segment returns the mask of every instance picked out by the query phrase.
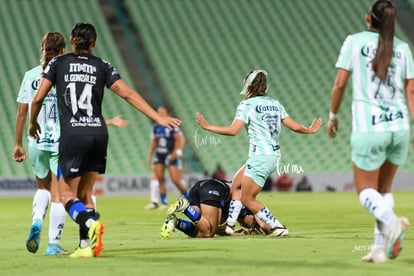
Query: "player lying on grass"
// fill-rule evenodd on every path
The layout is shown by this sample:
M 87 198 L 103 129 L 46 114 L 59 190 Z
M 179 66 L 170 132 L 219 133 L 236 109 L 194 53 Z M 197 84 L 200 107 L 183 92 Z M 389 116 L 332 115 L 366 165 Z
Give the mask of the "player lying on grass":
M 191 237 L 200 237 L 209 238 L 214 237 L 215 234 L 226 235 L 225 230 L 231 196 L 231 182 L 225 182 L 215 179 L 208 179 L 199 181 L 190 188 L 188 200 L 182 197 L 179 198 L 176 203 L 172 204 L 167 211 L 168 215 L 161 229 L 161 237 L 165 239 L 169 238 L 171 232 L 177 229 Z M 233 235 L 242 235 L 263 233 L 267 234 L 271 233 L 270 227 L 266 224 L 255 218 L 253 214 L 246 209 L 240 213 L 239 222 L 246 229 L 242 229 L 233 233 Z M 179 218 L 176 215 L 177 212 L 181 212 L 190 219 L 190 221 Z M 288 235 L 286 231 L 282 236 Z

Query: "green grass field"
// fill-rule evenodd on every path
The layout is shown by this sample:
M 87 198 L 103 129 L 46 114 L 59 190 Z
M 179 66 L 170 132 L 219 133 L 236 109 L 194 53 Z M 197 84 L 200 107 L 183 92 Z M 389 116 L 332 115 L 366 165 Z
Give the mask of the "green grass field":
M 101 220 L 105 224 L 104 249 L 99 258 L 85 259 L 72 259 L 65 257 L 45 257 L 44 253 L 47 245 L 48 219 L 44 224 L 40 249 L 35 255 L 26 251 L 25 244 L 31 221 L 31 198 L 1 198 L 0 203 L 1 214 L 0 221 L 0 275 L 7 275 L 161 275 L 334 275 L 414 275 L 414 230 L 407 232 L 404 241 L 404 249 L 399 259 L 382 264 L 369 264 L 361 262 L 360 258 L 365 255 L 373 238 L 373 220 L 360 204 L 355 193 L 351 192 L 327 193 L 261 193 L 260 198 L 289 229 L 289 238 L 272 238 L 264 236 L 216 237 L 212 239 L 199 239 L 189 238 L 180 232 L 173 233 L 169 240 L 160 240 L 160 228 L 165 217 L 165 211 L 144 211 L 143 206 L 148 203 L 148 196 L 120 197 L 98 197 L 98 209 L 102 214 Z M 414 209 L 413 202 L 414 192 L 395 192 L 396 211 L 399 216 L 403 214 L 414 221 L 413 213 Z M 60 244 L 67 249 L 75 249 L 78 241 L 77 225 L 67 217 L 66 224 L 62 240 Z M 174 196 L 170 194 L 169 199 L 173 201 Z

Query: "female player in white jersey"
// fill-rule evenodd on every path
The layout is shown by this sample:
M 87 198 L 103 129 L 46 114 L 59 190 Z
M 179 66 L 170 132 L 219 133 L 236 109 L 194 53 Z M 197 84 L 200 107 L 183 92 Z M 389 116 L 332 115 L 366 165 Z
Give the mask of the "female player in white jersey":
M 408 106 L 413 117 L 414 111 L 414 67 L 412 54 L 407 44 L 394 36 L 396 10 L 392 2 L 388 0 L 378 0 L 371 7 L 365 17 L 369 30 L 347 36 L 342 46 L 336 65 L 338 71 L 332 91 L 332 98 L 329 119 L 327 126 L 328 132 L 331 137 L 336 137 L 338 129 L 338 120 L 337 115 L 348 80 L 352 73 L 352 90 L 353 94 L 352 113 L 352 127 L 351 142 L 353 169 L 356 188 L 361 203 L 375 218 L 374 243 L 370 252 L 362 258 L 363 261 L 380 263 L 386 261 L 386 255 L 391 259 L 395 259 L 399 254 L 402 248 L 401 244 L 404 233 L 409 225 L 409 221 L 403 217 L 397 217 L 393 210 L 394 202 L 391 190 L 392 182 L 398 167 L 405 162 L 408 153 L 410 134 L 410 118 L 405 97 L 408 97 Z
M 102 113 L 102 104 L 105 85 L 135 108 L 162 125 L 172 127 L 180 125 L 181 121 L 175 118 L 162 117 L 137 93 L 126 85 L 115 68 L 108 62 L 93 55 L 92 51 L 96 44 L 97 35 L 94 25 L 87 23 L 78 23 L 72 28 L 71 35 L 72 52 L 53 59 L 45 69 L 38 91 L 32 102 L 29 130 L 29 135 L 39 140 L 40 127 L 37 123 L 37 118 L 43 102 L 49 90 L 55 85 L 59 108 L 58 107 L 61 131 L 58 166 L 60 195 L 63 203 L 70 217 L 78 224 L 81 238 L 78 249 L 70 255 L 75 258 L 88 257 L 98 257 L 103 248 L 102 237 L 104 230 L 103 224 L 86 211 L 86 207 L 90 202 L 83 203 L 77 196 L 91 191 L 98 174 L 104 173 L 106 169 L 106 157 L 108 138 L 108 133 Z
M 66 216 L 66 212 L 58 197 L 56 176 L 57 172 L 59 136 L 60 131 L 58 121 L 56 93 L 52 88 L 45 101 L 37 121 L 42 126 L 43 132 L 37 141 L 29 137 L 28 143 L 29 151 L 29 156 L 38 187 L 33 199 L 32 216 L 32 224 L 29 236 L 26 242 L 26 247 L 29 252 L 36 253 L 39 247 L 40 240 L 39 236 L 42 229 L 42 223 L 50 200 L 51 202 L 49 224 L 49 242 L 46 252 L 46 256 L 66 255 L 70 253 L 58 245 L 64 225 Z M 36 92 L 39 84 L 42 72 L 45 68 L 50 60 L 57 55 L 65 53 L 65 40 L 62 34 L 55 32 L 48 32 L 43 37 L 41 43 L 41 64 L 25 73 L 21 86 L 17 100 L 18 104 L 18 110 L 16 120 L 16 124 L 15 145 L 13 151 L 13 157 L 16 162 L 22 162 L 26 159 L 26 155 L 22 142 L 24 128 L 29 107 Z
M 245 206 L 257 217 L 265 223 L 269 225 L 271 230 L 270 235 L 275 236 L 284 236 L 288 234 L 288 229 L 275 218 L 267 207 L 257 200 L 256 197 L 261 190 L 268 176 L 272 174 L 276 169 L 281 156 L 279 141 L 279 137 L 281 129 L 281 123 L 297 133 L 312 134 L 317 132 L 322 124 L 322 118 L 314 119 L 312 124 L 309 128 L 305 127 L 290 117 L 281 103 L 277 100 L 272 98 L 267 95 L 267 72 L 263 70 L 257 70 L 249 72 L 244 79 L 243 88 L 241 94 L 245 95 L 245 99 L 238 105 L 235 118 L 233 122 L 230 126 L 220 126 L 210 125 L 204 117 L 199 113 L 195 114 L 199 125 L 204 129 L 218 134 L 236 136 L 245 125 L 247 129 L 250 143 L 249 150 L 249 158 L 236 175 L 237 181 L 233 181 L 233 185 L 241 185 L 241 204 Z M 231 215 L 237 218 L 239 213 Z

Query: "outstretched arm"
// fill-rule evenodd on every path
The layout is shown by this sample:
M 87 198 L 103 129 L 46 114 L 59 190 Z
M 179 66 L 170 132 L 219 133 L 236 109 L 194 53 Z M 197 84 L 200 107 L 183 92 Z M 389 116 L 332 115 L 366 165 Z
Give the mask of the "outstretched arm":
M 309 127 L 306 127 L 301 124 L 290 117 L 287 117 L 281 121 L 287 127 L 293 131 L 304 134 L 312 134 L 317 132 L 320 128 L 323 123 L 323 122 L 322 118 L 315 118 L 312 123 Z
M 111 85 L 110 89 L 114 92 L 119 96 L 125 100 L 135 108 L 153 120 L 161 125 L 169 128 L 171 130 L 173 125 L 177 127 L 181 124 L 181 120 L 171 117 L 163 117 L 158 114 L 145 100 L 141 95 L 126 85 L 124 81 L 121 79 L 116 81 Z
M 196 118 L 198 123 L 202 128 L 211 132 L 219 134 L 224 135 L 234 136 L 238 134 L 244 125 L 244 122 L 240 120 L 234 120 L 231 126 L 220 126 L 210 125 L 201 113 L 197 112 L 196 114 Z

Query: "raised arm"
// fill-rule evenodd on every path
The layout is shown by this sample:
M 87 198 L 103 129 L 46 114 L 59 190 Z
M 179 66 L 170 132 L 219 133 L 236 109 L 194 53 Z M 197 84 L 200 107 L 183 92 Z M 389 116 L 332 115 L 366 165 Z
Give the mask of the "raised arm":
M 306 127 L 301 124 L 290 117 L 287 117 L 281 121 L 287 127 L 293 131 L 304 134 L 312 134 L 317 132 L 320 128 L 323 123 L 323 122 L 322 118 L 315 118 L 312 123 L 309 127 Z
M 196 119 L 198 123 L 202 128 L 211 132 L 223 135 L 234 136 L 238 134 L 243 127 L 244 126 L 244 122 L 240 120 L 234 120 L 231 126 L 220 126 L 210 125 L 201 113 L 197 112 L 196 115 Z
M 135 108 L 156 122 L 163 126 L 167 127 L 171 129 L 173 125 L 177 127 L 181 124 L 181 120 L 173 117 L 161 117 L 145 100 L 141 95 L 126 85 L 124 81 L 121 79 L 116 81 L 111 85 L 110 89 L 114 92 L 119 96 L 125 100 Z

